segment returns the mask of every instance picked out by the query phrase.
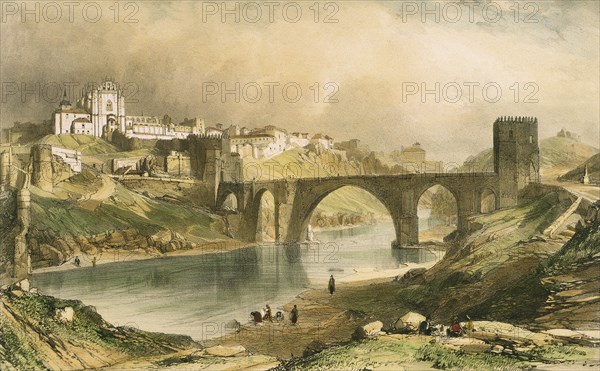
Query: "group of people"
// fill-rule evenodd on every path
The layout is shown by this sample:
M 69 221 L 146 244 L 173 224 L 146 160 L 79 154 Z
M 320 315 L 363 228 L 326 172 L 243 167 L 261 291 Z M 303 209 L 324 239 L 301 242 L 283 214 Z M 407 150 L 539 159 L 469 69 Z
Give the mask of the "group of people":
M 270 307 L 268 303 L 262 311 L 254 311 L 250 313 L 251 318 L 254 323 L 257 324 L 264 322 L 280 322 L 284 320 L 284 315 L 282 311 L 277 311 L 277 312 L 274 318 Z M 296 324 L 298 319 L 298 309 L 295 304 L 290 313 L 290 320 L 292 324 Z
M 284 320 L 283 312 L 279 311 L 278 310 L 274 318 L 272 315 L 272 311 L 268 303 L 262 311 L 254 311 L 250 313 L 251 320 L 256 324 L 260 324 L 264 322 L 274 322 L 272 321 L 280 322 Z M 298 321 L 299 313 L 297 306 L 295 304 L 290 312 L 290 322 L 295 325 Z M 328 284 L 328 290 L 331 296 L 335 291 L 335 278 L 331 274 Z
M 466 317 L 467 321 L 463 327 L 458 320 L 458 317 L 454 317 L 454 318 L 451 324 L 445 331 L 447 337 L 460 337 L 464 335 L 475 331 L 473 322 L 468 315 Z M 444 326 L 441 326 L 438 328 L 432 325 L 430 316 L 427 316 L 425 320 L 420 323 L 418 329 L 418 333 L 424 335 L 433 335 L 436 331 L 441 334 L 444 333 Z

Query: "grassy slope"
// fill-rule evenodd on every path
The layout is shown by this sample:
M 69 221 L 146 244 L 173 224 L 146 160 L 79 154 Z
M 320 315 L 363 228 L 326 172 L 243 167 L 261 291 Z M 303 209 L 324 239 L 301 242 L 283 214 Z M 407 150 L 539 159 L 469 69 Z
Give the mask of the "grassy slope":
M 535 318 L 536 308 L 544 303 L 547 292 L 541 288 L 536 271 L 542 261 L 561 247 L 561 243 L 536 241 L 529 238 L 539 234 L 561 213 L 568 207 L 567 203 L 559 201 L 556 194 L 551 194 L 543 198 L 518 208 L 502 210 L 493 214 L 480 216 L 475 220 L 482 224 L 483 228 L 469 236 L 466 240 L 450 249 L 445 257 L 423 276 L 416 279 L 397 283 L 387 283 L 366 288 L 352 288 L 346 291 L 341 289 L 332 299 L 332 304 L 347 305 L 368 312 L 385 323 L 391 323 L 408 310 L 412 310 L 431 315 L 435 321 L 446 323 L 455 315 L 462 316 L 468 314 L 477 319 L 507 320 L 513 322 Z
M 78 206 L 77 202 L 73 200 L 61 200 L 53 198 L 48 198 L 38 194 L 32 194 L 32 207 L 31 212 L 33 224 L 40 230 L 48 228 L 63 236 L 74 235 L 90 235 L 102 233 L 106 231 L 126 229 L 132 227 L 143 233 L 152 233 L 167 228 L 197 240 L 206 239 L 223 238 L 221 231 L 221 220 L 212 215 L 200 210 L 148 198 L 128 190 L 121 185 L 117 185 L 115 194 L 92 211 Z
M 58 299 L 46 296 L 28 295 L 18 296 L 0 293 L 0 365 L 0 369 L 34 370 L 51 369 L 76 369 L 101 367 L 117 361 L 137 356 L 164 354 L 195 346 L 191 338 L 184 336 L 149 333 L 130 328 L 121 327 L 116 328 L 105 322 L 100 315 L 96 313 L 93 307 L 83 305 L 80 301 Z M 75 313 L 72 322 L 63 322 L 57 318 L 56 311 L 68 307 L 73 308 Z

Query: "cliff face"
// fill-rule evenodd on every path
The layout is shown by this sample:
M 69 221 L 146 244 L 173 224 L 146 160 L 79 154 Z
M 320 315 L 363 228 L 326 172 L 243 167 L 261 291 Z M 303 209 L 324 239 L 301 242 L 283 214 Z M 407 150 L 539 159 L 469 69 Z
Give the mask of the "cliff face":
M 0 285 L 12 283 L 10 278 L 13 272 L 14 252 L 15 237 L 18 235 L 18 223 L 16 213 L 17 204 L 16 196 L 16 192 L 9 191 L 5 191 L 0 194 L 0 217 L 2 221 L 0 224 Z
M 539 325 L 546 328 L 562 328 L 592 330 L 598 330 L 600 326 L 600 313 L 597 308 L 600 303 L 600 254 L 600 216 L 597 212 L 600 208 L 600 201 L 590 206 L 590 211 L 574 236 L 563 246 L 561 250 L 544 264 L 542 271 L 543 277 L 541 281 L 543 286 L 549 293 L 545 304 L 540 310 L 540 316 L 535 320 Z

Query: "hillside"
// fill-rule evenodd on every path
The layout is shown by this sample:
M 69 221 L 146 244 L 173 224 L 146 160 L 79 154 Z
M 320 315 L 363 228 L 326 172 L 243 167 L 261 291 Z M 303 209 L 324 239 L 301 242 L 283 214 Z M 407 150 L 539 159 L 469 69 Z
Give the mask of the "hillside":
M 587 166 L 590 178 L 590 182 L 597 184 L 600 180 L 600 153 L 597 153 L 575 168 L 561 176 L 557 179 L 562 180 L 576 182 L 580 182 L 583 176 L 585 167 Z
M 562 137 L 550 137 L 540 141 L 540 165 L 543 178 L 554 179 L 560 175 L 576 167 L 598 152 L 598 149 L 586 144 L 570 138 Z M 486 149 L 478 154 L 467 159 L 459 171 L 493 171 L 493 153 L 492 149 Z
M 52 194 L 40 190 L 32 186 L 31 203 L 32 227 L 29 232 L 29 241 L 33 252 L 32 261 L 33 268 L 59 265 L 82 253 L 83 261 L 90 261 L 94 256 L 99 258 L 115 250 L 123 250 L 128 254 L 138 253 L 148 255 L 156 255 L 181 249 L 190 249 L 210 242 L 231 240 L 223 234 L 224 228 L 222 219 L 204 210 L 196 208 L 188 204 L 174 203 L 159 197 L 145 196 L 130 190 L 105 175 L 100 175 L 85 165 L 83 172 L 72 177 L 56 185 Z
M 151 333 L 128 327 L 115 327 L 103 320 L 93 307 L 83 305 L 80 301 L 56 299 L 52 297 L 39 295 L 23 290 L 14 289 L 10 292 L 0 292 L 0 359 L 0 370 L 41 370 L 94 369 L 136 357 L 168 354 L 198 346 L 190 337 L 157 333 Z
M 119 152 L 118 148 L 102 139 L 94 136 L 73 134 L 63 134 L 59 135 L 47 135 L 40 139 L 37 143 L 44 144 L 50 144 L 56 146 L 73 150 L 81 151 L 85 155 L 92 155 Z

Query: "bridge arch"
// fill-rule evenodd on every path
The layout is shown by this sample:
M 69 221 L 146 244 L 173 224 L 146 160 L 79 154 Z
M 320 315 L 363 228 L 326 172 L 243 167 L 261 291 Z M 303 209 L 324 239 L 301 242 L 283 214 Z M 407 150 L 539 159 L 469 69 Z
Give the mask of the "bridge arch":
M 392 212 L 389 206 L 389 200 L 380 193 L 363 185 L 354 183 L 343 183 L 341 184 L 337 184 L 322 190 L 313 197 L 308 199 L 304 204 L 301 211 L 296 214 L 299 218 L 300 224 L 292 237 L 292 241 L 300 241 L 304 240 L 304 234 L 308 228 L 312 215 L 322 201 L 333 193 L 344 188 L 355 188 L 365 192 L 377 199 L 385 208 L 392 221 L 393 219 Z M 394 222 L 394 229 L 397 230 L 396 225 Z
M 249 207 L 250 234 L 255 235 L 255 240 L 260 242 L 270 240 L 279 240 L 278 227 L 275 212 L 275 198 L 272 190 L 265 188 L 261 188 L 255 192 L 251 205 Z M 273 228 L 273 235 L 270 235 L 268 229 L 272 226 Z M 264 209 L 265 207 L 269 207 L 268 203 L 272 203 L 272 209 Z M 266 233 L 263 232 L 267 229 Z
M 447 226 L 453 226 L 452 230 L 444 231 L 444 237 L 458 228 L 459 210 L 459 193 L 451 187 L 449 187 L 442 182 L 428 182 L 421 188 L 415 203 L 418 220 L 416 227 L 417 229 L 417 242 L 420 242 L 425 236 L 425 231 L 438 227 Z M 428 235 L 427 240 L 438 240 L 440 236 L 432 235 Z

